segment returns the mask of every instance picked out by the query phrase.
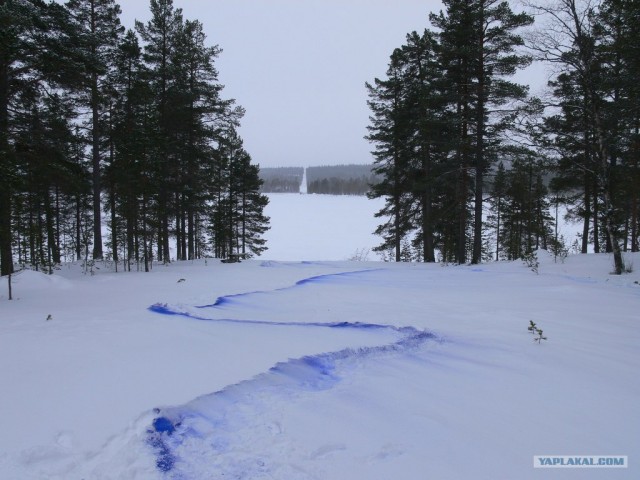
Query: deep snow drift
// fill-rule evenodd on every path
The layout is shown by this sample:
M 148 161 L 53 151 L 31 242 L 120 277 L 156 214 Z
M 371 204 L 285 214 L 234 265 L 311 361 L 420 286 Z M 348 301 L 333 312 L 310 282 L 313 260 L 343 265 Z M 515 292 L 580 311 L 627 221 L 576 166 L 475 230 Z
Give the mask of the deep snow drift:
M 541 251 L 538 276 L 519 262 L 457 267 L 430 265 L 341 262 L 293 262 L 253 261 L 227 265 L 216 262 L 188 262 L 156 267 L 151 274 L 98 272 L 95 276 L 83 276 L 78 266 L 66 266 L 51 276 L 25 271 L 14 278 L 15 301 L 7 302 L 4 284 L 0 286 L 0 416 L 0 478 L 15 479 L 259 479 L 447 479 L 638 478 L 636 463 L 640 452 L 640 389 L 639 274 L 611 276 L 608 255 L 571 256 L 562 265 Z M 630 468 L 549 470 L 533 468 L 533 455 L 627 455 Z M 538 345 L 526 328 L 533 319 L 549 338 Z M 640 266 L 640 255 L 627 258 Z

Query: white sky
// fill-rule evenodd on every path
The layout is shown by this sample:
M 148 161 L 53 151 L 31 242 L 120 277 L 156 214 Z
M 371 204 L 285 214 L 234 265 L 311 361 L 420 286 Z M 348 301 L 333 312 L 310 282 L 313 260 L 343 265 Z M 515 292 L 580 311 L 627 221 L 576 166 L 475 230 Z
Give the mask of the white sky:
M 184 19 L 198 19 L 203 23 L 210 45 L 217 44 L 224 50 L 217 62 L 221 82 L 225 85 L 224 97 L 234 99 L 247 110 L 240 131 L 247 149 L 254 161 L 262 166 L 306 166 L 347 163 L 371 163 L 371 145 L 364 139 L 369 114 L 364 83 L 384 76 L 391 51 L 403 44 L 407 33 L 413 30 L 421 31 L 428 26 L 428 12 L 442 9 L 440 0 L 174 0 L 174 7 L 183 9 Z M 121 0 L 122 20 L 126 27 L 132 27 L 134 18 L 147 22 L 149 0 Z
M 184 19 L 198 19 L 203 23 L 210 45 L 218 44 L 223 50 L 217 62 L 221 82 L 225 85 L 224 98 L 233 98 L 246 109 L 240 133 L 253 160 L 263 166 L 305 166 L 372 162 L 371 146 L 364 138 L 369 120 L 365 82 L 384 77 L 389 57 L 394 49 L 403 45 L 407 33 L 416 30 L 420 32 L 429 26 L 428 13 L 443 8 L 439 0 L 174 0 L 174 7 L 183 9 Z M 147 22 L 149 0 L 121 0 L 123 24 L 132 27 L 134 18 Z

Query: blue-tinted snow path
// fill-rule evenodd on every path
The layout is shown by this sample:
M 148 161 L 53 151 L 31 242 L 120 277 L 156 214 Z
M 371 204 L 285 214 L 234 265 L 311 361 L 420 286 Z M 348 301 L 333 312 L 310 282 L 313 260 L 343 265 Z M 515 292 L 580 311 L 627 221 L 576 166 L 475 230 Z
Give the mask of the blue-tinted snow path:
M 348 277 L 371 272 L 381 271 L 383 269 L 369 269 L 367 270 L 361 270 L 320 275 L 310 277 L 300 280 L 293 285 L 268 291 L 255 291 L 218 297 L 214 303 L 210 305 L 205 305 L 197 308 L 219 307 L 218 306 L 233 304 L 234 299 L 245 297 L 256 294 L 287 291 L 304 285 L 313 284 L 326 283 L 341 277 Z
M 338 384 L 353 363 L 361 363 L 371 357 L 394 353 L 408 353 L 436 337 L 433 333 L 410 327 L 400 327 L 362 322 L 273 322 L 269 321 L 209 318 L 195 313 L 189 309 L 162 304 L 155 304 L 148 308 L 155 313 L 183 316 L 197 320 L 292 327 L 375 330 L 392 331 L 396 338 L 394 342 L 378 346 L 347 348 L 338 351 L 306 356 L 278 363 L 266 372 L 208 395 L 200 397 L 184 405 L 154 410 L 154 419 L 147 431 L 147 443 L 153 450 L 156 457 L 156 466 L 166 478 L 183 480 L 200 478 L 203 461 L 211 478 L 247 478 L 247 467 L 259 476 L 268 473 L 268 462 L 253 458 L 249 460 L 251 469 L 247 464 L 230 467 L 219 459 L 230 450 L 238 431 L 251 426 L 251 422 L 260 416 L 260 411 L 277 400 L 290 401 L 302 393 L 327 390 Z M 257 291 L 219 297 L 214 303 L 196 308 L 226 309 L 233 305 L 235 299 L 284 291 L 312 284 L 331 282 L 337 278 L 351 277 L 381 270 L 376 269 L 315 276 L 298 281 L 294 285 L 269 291 Z

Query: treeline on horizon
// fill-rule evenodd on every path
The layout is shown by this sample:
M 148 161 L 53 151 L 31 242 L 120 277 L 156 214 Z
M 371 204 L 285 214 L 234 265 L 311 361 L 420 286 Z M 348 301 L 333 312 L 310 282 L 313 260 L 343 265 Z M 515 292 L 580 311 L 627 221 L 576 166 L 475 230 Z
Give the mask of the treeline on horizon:
M 126 31 L 120 22 L 121 7 L 113 0 L 69 0 L 65 4 L 35 0 L 1 0 L 0 11 L 0 274 L 12 274 L 15 263 L 48 270 L 66 259 L 110 259 L 130 270 L 133 265 L 148 270 L 155 261 L 171 261 L 170 243 L 176 247 L 174 259 L 183 260 L 211 256 L 224 258 L 233 253 L 257 254 L 266 249 L 262 235 L 269 227 L 263 211 L 269 199 L 260 194 L 259 168 L 253 164 L 237 131 L 244 109 L 224 97 L 215 64 L 220 48 L 208 45 L 202 23 L 186 19 L 170 0 L 150 0 L 150 20 Z M 103 223 L 108 227 L 107 243 L 103 246 Z
M 308 194 L 351 195 L 367 195 L 371 189 L 371 185 L 381 181 L 372 171 L 372 165 L 350 164 L 346 165 L 338 165 L 306 167 L 306 186 Z M 302 184 L 305 168 L 301 167 L 277 167 L 273 168 L 262 168 L 259 173 L 263 181 L 262 192 L 267 193 L 299 193 Z
M 640 2 L 629 0 L 563 0 L 538 4 L 526 2 L 527 12 L 515 13 L 508 2 L 493 0 L 444 0 L 444 11 L 428 16 L 432 27 L 406 35 L 406 43 L 392 52 L 385 77 L 367 84 L 371 114 L 368 139 L 374 145 L 374 171 L 384 179 L 374 186 L 370 196 L 386 198 L 385 207 L 376 215 L 385 220 L 376 231 L 384 240 L 377 249 L 393 260 L 437 261 L 473 264 L 492 259 L 513 259 L 530 257 L 537 247 L 547 248 L 560 255 L 568 249 L 557 233 L 555 214 L 559 205 L 567 206 L 569 219 L 583 222 L 579 251 L 586 253 L 591 244 L 596 252 L 613 252 L 615 274 L 625 272 L 622 251 L 638 251 L 640 175 L 640 28 Z M 553 68 L 545 99 L 530 97 L 527 87 L 509 79 L 536 61 Z
M 268 167 L 260 169 L 260 177 L 262 181 L 261 191 L 264 193 L 299 193 L 304 174 L 304 167 Z

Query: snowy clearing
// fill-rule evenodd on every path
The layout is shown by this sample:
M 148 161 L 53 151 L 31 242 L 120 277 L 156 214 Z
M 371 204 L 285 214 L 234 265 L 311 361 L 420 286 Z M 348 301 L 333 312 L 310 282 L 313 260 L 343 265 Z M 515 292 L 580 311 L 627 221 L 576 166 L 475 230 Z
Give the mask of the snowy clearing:
M 539 276 L 518 262 L 456 267 L 411 264 L 251 261 L 229 266 L 216 262 L 188 262 L 156 267 L 151 274 L 98 272 L 94 277 L 82 275 L 78 266 L 66 266 L 52 276 L 26 271 L 14 277 L 15 301 L 7 302 L 4 283 L 0 303 L 0 363 L 2 431 L 0 435 L 0 479 L 198 479 L 202 478 L 339 479 L 434 478 L 442 479 L 637 478 L 636 464 L 640 449 L 637 369 L 640 364 L 639 275 L 611 276 L 608 255 L 573 256 L 558 265 L 542 251 Z M 533 455 L 627 455 L 629 469 L 533 469 Z M 526 328 L 532 319 L 549 339 L 538 345 Z M 640 255 L 631 259 L 640 266 Z
M 267 241 L 268 249 L 260 258 L 291 261 L 308 260 L 320 261 L 333 260 L 349 260 L 358 252 L 365 252 L 380 244 L 380 238 L 373 233 L 381 220 L 373 217 L 384 205 L 384 199 L 370 200 L 363 196 L 341 196 L 292 194 L 268 194 L 270 203 L 265 210 L 265 215 L 271 217 L 271 228 L 264 236 Z M 380 259 L 377 253 L 369 252 L 368 260 L 375 261 Z

